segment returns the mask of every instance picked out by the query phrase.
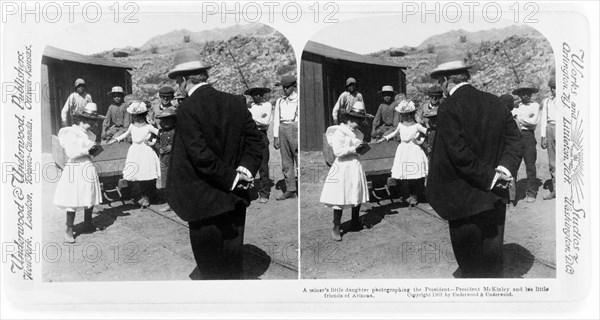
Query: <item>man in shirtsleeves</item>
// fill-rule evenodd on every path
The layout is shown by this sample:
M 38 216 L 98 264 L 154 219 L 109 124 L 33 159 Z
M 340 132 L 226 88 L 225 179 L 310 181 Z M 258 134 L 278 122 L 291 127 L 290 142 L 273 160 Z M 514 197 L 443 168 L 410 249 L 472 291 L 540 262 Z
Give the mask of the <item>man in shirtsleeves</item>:
M 253 101 L 250 103 L 249 107 L 252 117 L 263 136 L 263 140 L 266 147 L 264 149 L 262 162 L 259 171 L 260 178 L 259 183 L 259 197 L 258 201 L 262 204 L 267 203 L 270 195 L 270 185 L 271 183 L 269 173 L 269 159 L 270 155 L 268 146 L 269 142 L 267 131 L 272 120 L 272 114 L 273 108 L 270 102 L 264 100 L 265 94 L 272 92 L 269 88 L 259 87 L 254 87 L 245 91 L 244 94 L 251 96 Z
M 358 101 L 364 102 L 362 95 L 358 90 L 358 84 L 356 79 L 350 76 L 346 81 L 346 90 L 340 95 L 333 108 L 332 113 L 333 121 L 336 126 L 339 122 L 339 115 L 342 109 L 347 111 Z
M 551 176 L 552 185 L 549 194 L 543 196 L 544 201 L 556 198 L 555 168 L 556 154 L 556 138 L 555 134 L 556 130 L 556 118 L 558 111 L 556 104 L 556 87 L 554 75 L 551 76 L 553 77 L 549 80 L 548 85 L 550 89 L 551 96 L 545 99 L 542 104 L 541 127 L 541 148 L 546 149 L 547 147 L 549 163 L 549 169 Z
M 77 78 L 74 85 L 75 89 L 75 92 L 71 93 L 68 97 L 61 111 L 61 118 L 63 127 L 69 126 L 73 124 L 72 115 L 76 113 L 84 110 L 86 105 L 93 102 L 91 95 L 86 92 L 86 84 L 84 80 L 80 78 Z
M 526 202 L 531 203 L 535 202 L 538 190 L 538 183 L 536 166 L 537 154 L 535 132 L 540 116 L 540 105 L 531 100 L 532 94 L 538 92 L 537 87 L 531 83 L 527 82 L 522 82 L 517 89 L 513 90 L 512 94 L 520 97 L 521 101 L 516 108 L 511 111 L 517 122 L 522 135 L 522 141 L 524 145 L 523 160 L 526 167 L 527 181 Z
M 277 85 L 282 86 L 284 95 L 283 97 L 278 99 L 276 103 L 274 115 L 274 149 L 280 149 L 283 175 L 284 175 L 286 190 L 275 200 L 284 200 L 290 198 L 294 198 L 297 196 L 296 173 L 296 169 L 298 162 L 298 119 L 299 97 L 296 91 L 296 86 L 297 82 L 295 76 L 283 76 L 281 80 Z

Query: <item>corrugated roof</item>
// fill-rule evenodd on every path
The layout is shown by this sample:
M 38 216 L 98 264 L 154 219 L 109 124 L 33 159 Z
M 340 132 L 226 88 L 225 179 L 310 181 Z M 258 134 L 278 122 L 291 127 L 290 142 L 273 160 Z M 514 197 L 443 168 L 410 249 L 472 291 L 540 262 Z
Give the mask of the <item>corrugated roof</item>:
M 378 58 L 359 54 L 352 52 L 343 50 L 336 48 L 312 41 L 308 41 L 304 49 L 304 52 L 308 52 L 314 54 L 321 55 L 330 58 L 354 62 L 377 65 L 394 67 L 406 69 L 408 66 L 401 65 L 393 62 Z
M 105 59 L 87 56 L 50 46 L 46 46 L 43 56 L 59 60 L 63 60 L 70 61 L 87 64 L 99 65 L 113 67 L 128 69 L 133 69 L 133 67 L 122 64 Z

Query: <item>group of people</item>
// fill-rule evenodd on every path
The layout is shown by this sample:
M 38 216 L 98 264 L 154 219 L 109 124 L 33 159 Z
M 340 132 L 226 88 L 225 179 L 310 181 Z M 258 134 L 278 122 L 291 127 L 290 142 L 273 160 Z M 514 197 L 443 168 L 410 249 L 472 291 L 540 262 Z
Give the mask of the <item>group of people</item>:
M 113 102 L 109 107 L 106 116 L 98 114 L 98 108 L 86 90 L 85 80 L 76 79 L 74 93 L 69 96 L 61 113 L 63 125 L 58 134 L 58 138 L 68 158 L 55 192 L 54 204 L 67 212 L 65 242 L 74 243 L 73 225 L 76 210 L 84 209 L 84 228 L 98 229 L 91 220 L 93 207 L 101 203 L 102 197 L 97 171 L 92 162 L 95 155 L 102 151 L 102 147 L 126 140 L 130 141 L 122 177 L 133 189 L 138 204 L 142 207 L 150 206 L 150 199 L 157 186 L 166 204 L 160 211 L 172 210 L 189 225 L 191 246 L 198 266 L 189 276 L 193 279 L 240 279 L 242 275 L 242 250 L 246 208 L 250 203 L 250 192 L 257 172 L 260 177 L 258 189 L 260 203 L 268 202 L 271 187 L 269 177 L 269 140 L 267 134 L 270 123 L 274 123 L 274 149 L 280 149 L 286 188 L 277 201 L 297 197 L 297 143 L 299 103 L 295 76 L 283 76 L 277 85 L 283 88 L 283 96 L 276 100 L 274 108 L 266 98 L 271 89 L 262 87 L 249 88 L 244 94 L 251 97 L 252 102 L 248 104 L 241 96 L 218 91 L 208 81 L 210 66 L 204 64 L 200 54 L 194 50 L 188 49 L 175 53 L 173 69 L 167 75 L 177 83 L 177 90 L 167 86 L 159 90 L 160 103 L 153 106 L 147 101 L 124 102 L 125 93 L 122 87 L 116 86 L 109 92 Z M 102 120 L 101 137 L 106 143 L 98 143 L 94 132 Z
M 537 191 L 535 166 L 536 152 L 535 127 L 541 121 L 542 131 L 541 148 L 548 148 L 551 176 L 554 185 L 555 137 L 555 79 L 548 82 L 552 96 L 543 100 L 542 107 L 530 98 L 538 89 L 530 83 L 521 83 L 510 95 L 499 97 L 477 89 L 469 83 L 471 66 L 465 64 L 463 53 L 451 50 L 438 53 L 437 65 L 430 75 L 438 83 L 427 90 L 430 102 L 417 109 L 414 102 L 399 94 L 386 84 L 379 93 L 383 100 L 375 116 L 368 114 L 354 78 L 346 80 L 346 90 L 337 101 L 332 114 L 335 124 L 327 129 L 326 138 L 336 157 L 325 181 L 320 201 L 333 210 L 332 238 L 337 241 L 342 240 L 340 228 L 343 209 L 351 209 L 352 214 L 350 230 L 359 230 L 363 227 L 359 217 L 360 205 L 369 201 L 366 176 L 359 157 L 370 149 L 364 138 L 366 119 L 373 118 L 371 137 L 380 143 L 394 139 L 399 141 L 390 177 L 400 182 L 402 193 L 409 205 L 417 204 L 416 195 L 426 184 L 425 195 L 433 210 L 442 218 L 449 222 L 450 237 L 459 268 L 458 277 L 502 277 L 502 249 L 507 203 L 511 201 L 510 189 L 514 184 L 517 171 L 523 159 L 525 160 L 528 185 L 526 202 L 534 202 Z M 555 198 L 555 186 L 551 185 L 549 194 L 543 199 Z M 519 96 L 520 103 L 514 106 L 513 95 Z

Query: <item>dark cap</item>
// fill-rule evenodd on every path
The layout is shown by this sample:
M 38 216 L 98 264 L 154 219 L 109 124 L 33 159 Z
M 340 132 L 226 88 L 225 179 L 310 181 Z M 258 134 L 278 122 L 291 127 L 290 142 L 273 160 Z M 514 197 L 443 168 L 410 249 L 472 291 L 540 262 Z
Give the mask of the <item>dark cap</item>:
M 159 96 L 173 96 L 175 92 L 176 91 L 172 88 L 173 87 L 165 86 L 159 89 Z
M 296 84 L 297 81 L 295 76 L 291 75 L 285 75 L 287 76 L 283 76 L 280 81 L 275 85 L 278 86 L 283 86 L 285 87 Z

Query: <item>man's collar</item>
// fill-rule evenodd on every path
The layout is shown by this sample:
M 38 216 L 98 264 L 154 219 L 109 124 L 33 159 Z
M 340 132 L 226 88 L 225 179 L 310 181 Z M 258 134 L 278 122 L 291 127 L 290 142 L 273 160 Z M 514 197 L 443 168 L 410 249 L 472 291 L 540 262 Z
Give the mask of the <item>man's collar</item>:
M 466 82 L 462 82 L 458 84 L 451 89 L 450 88 L 449 94 L 450 96 L 459 88 L 463 86 L 469 84 Z
M 188 93 L 188 96 L 191 96 L 194 92 L 194 91 L 200 87 L 209 84 L 206 82 L 201 82 L 197 84 L 190 89 Z

